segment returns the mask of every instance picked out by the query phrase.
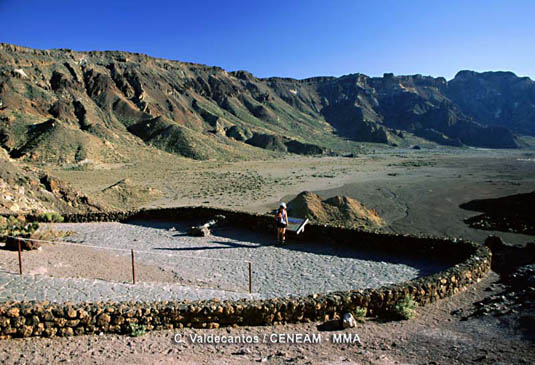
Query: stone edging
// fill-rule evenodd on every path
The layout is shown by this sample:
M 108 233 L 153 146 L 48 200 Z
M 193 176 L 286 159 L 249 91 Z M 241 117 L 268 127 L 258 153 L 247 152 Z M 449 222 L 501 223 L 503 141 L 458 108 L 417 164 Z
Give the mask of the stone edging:
M 302 322 L 335 319 L 360 307 L 367 308 L 369 315 L 379 315 L 391 312 L 396 303 L 409 294 L 420 306 L 453 295 L 482 278 L 489 272 L 491 264 L 491 252 L 486 246 L 461 240 L 378 233 L 311 224 L 307 226 L 304 234 L 293 238 L 305 241 L 322 240 L 332 244 L 358 246 L 368 249 L 388 250 L 392 252 L 419 254 L 431 257 L 446 257 L 453 261 L 453 265 L 444 271 L 403 283 L 372 289 L 333 292 L 299 297 L 256 300 L 221 301 L 217 299 L 201 301 L 181 301 L 146 303 L 127 302 L 65 303 L 8 302 L 0 304 L 0 338 L 39 336 L 66 336 L 104 332 L 113 333 L 130 333 L 132 324 L 144 325 L 147 330 L 169 329 L 186 327 L 215 328 L 222 326 L 270 325 L 288 322 Z M 65 215 L 65 222 L 123 221 L 129 219 L 148 219 L 189 220 L 210 218 L 217 214 L 223 214 L 234 225 L 265 231 L 273 230 L 274 224 L 271 216 L 202 207 L 184 207 L 122 212 Z M 28 221 L 37 218 L 27 215 Z

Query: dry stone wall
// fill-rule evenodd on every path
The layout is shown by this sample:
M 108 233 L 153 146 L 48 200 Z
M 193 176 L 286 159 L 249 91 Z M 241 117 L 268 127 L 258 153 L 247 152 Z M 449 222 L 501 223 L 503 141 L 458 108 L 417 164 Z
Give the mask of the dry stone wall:
M 482 278 L 489 272 L 491 264 L 491 252 L 487 247 L 469 241 L 377 233 L 317 225 L 308 225 L 304 233 L 293 238 L 305 241 L 322 241 L 328 244 L 349 245 L 362 248 L 423 255 L 429 257 L 448 258 L 453 265 L 441 272 L 402 283 L 374 289 L 321 293 L 300 297 L 253 300 L 223 301 L 218 300 L 141 303 L 137 302 L 58 303 L 14 302 L 0 303 L 0 338 L 39 336 L 67 336 L 105 332 L 112 333 L 131 333 L 131 324 L 144 325 L 147 330 L 169 329 L 186 327 L 213 328 L 224 326 L 267 325 L 289 322 L 319 321 L 340 318 L 344 313 L 354 311 L 357 307 L 368 308 L 368 315 L 382 315 L 390 313 L 397 302 L 408 295 L 422 305 L 453 295 Z M 133 219 L 202 220 L 211 218 L 217 214 L 225 215 L 229 224 L 257 230 L 272 231 L 274 227 L 273 217 L 202 207 L 185 207 L 125 212 L 78 214 L 65 216 L 65 222 L 122 221 Z M 27 220 L 37 219 L 28 215 Z

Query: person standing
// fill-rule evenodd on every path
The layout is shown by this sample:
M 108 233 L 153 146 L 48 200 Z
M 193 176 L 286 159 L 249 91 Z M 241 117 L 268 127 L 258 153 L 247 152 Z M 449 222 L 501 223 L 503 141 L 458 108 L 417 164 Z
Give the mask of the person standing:
M 277 210 L 275 218 L 276 218 L 277 234 L 277 243 L 284 244 L 285 244 L 285 234 L 288 223 L 288 217 L 287 212 L 286 205 L 283 201 Z

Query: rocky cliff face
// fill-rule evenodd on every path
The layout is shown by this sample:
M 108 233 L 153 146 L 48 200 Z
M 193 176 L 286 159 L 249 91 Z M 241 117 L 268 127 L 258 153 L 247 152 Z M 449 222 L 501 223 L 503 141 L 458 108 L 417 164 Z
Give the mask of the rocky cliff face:
M 444 92 L 465 114 L 486 125 L 507 128 L 517 134 L 535 135 L 535 82 L 527 77 L 517 77 L 513 72 L 490 72 L 478 73 L 471 71 L 461 71 L 448 83 L 447 88 Z
M 519 78 L 511 73 L 487 73 L 461 72 L 451 81 L 418 75 L 373 77 L 357 74 L 337 78 L 325 77 L 302 80 L 276 78 L 258 79 L 246 71 L 228 72 L 220 68 L 154 58 L 145 55 L 122 52 L 77 52 L 69 50 L 36 50 L 0 43 L 0 145 L 14 158 L 66 163 L 88 159 L 108 161 L 122 160 L 134 150 L 142 150 L 149 145 L 168 152 L 199 159 L 216 158 L 234 158 L 269 153 L 259 148 L 296 153 L 324 153 L 337 144 L 340 136 L 351 140 L 387 143 L 402 140 L 405 132 L 440 144 L 458 146 L 465 145 L 501 148 L 516 147 L 515 134 L 535 134 L 535 83 L 527 78 Z
M 401 131 L 408 131 L 418 136 L 440 144 L 458 146 L 464 145 L 499 148 L 513 148 L 517 146 L 507 122 L 501 124 L 488 123 L 485 115 L 465 112 L 469 108 L 455 103 L 449 96 L 456 93 L 443 78 L 424 77 L 420 75 L 408 76 L 395 76 L 387 73 L 381 78 L 371 78 L 364 75 L 356 74 L 328 80 L 322 80 L 317 89 L 322 102 L 321 106 L 317 107 L 325 120 L 335 127 L 340 134 L 351 139 L 386 143 Z M 534 129 L 535 119 L 531 117 L 531 122 L 527 122 Z

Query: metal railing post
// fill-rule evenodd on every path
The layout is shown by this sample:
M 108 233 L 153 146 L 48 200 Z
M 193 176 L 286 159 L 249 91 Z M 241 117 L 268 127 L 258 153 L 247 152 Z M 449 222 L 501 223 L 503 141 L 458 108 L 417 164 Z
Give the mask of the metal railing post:
M 250 262 L 248 263 L 249 269 L 249 292 L 251 295 L 252 291 L 252 262 Z
M 132 267 L 132 274 L 133 284 L 136 284 L 136 279 L 135 264 L 135 260 L 134 251 L 135 250 L 131 249 Z
M 19 270 L 19 274 L 22 275 L 22 265 L 21 248 L 21 240 L 19 239 L 17 239 L 18 247 L 18 252 Z

